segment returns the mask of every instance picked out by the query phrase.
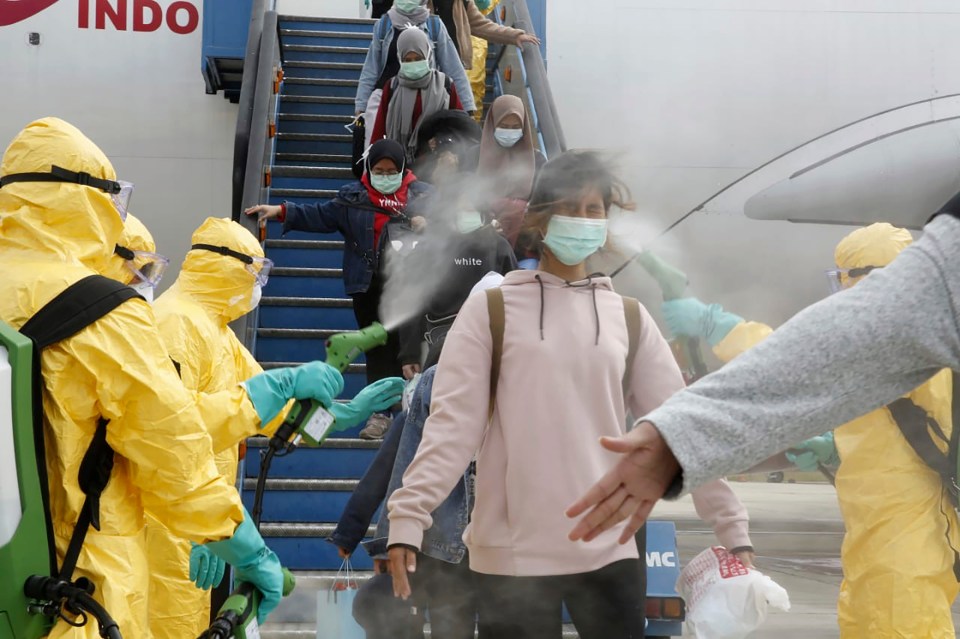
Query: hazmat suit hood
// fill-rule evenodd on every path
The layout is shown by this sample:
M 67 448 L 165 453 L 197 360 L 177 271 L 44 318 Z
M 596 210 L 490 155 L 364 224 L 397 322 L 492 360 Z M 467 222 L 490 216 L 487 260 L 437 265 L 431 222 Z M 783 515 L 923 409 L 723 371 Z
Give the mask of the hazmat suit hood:
M 34 261 L 39 253 L 57 261 L 79 263 L 99 273 L 106 271 L 114 248 L 123 230 L 123 222 L 112 201 L 110 195 L 94 187 L 70 183 L 44 182 L 15 182 L 0 188 L 0 235 L 3 239 L 3 250 L 12 256 L 17 252 L 23 252 Z M 34 172 L 49 173 L 54 165 L 76 172 L 84 172 L 103 180 L 116 180 L 115 170 L 103 151 L 75 127 L 60 119 L 51 117 L 32 122 L 13 139 L 0 162 L 0 176 Z
M 123 230 L 117 244 L 132 251 L 155 252 L 156 248 L 153 236 L 144 224 L 133 215 L 128 213 L 127 217 L 124 223 Z M 106 270 L 101 274 L 128 285 L 134 280 L 135 275 L 127 266 L 126 259 L 115 253 L 109 259 Z M 143 266 L 137 262 L 136 267 Z
M 204 249 L 191 249 L 187 254 L 174 288 L 196 300 L 209 313 L 224 325 L 237 319 L 250 311 L 256 282 L 256 278 L 241 260 Z M 227 218 L 211 218 L 206 219 L 192 236 L 192 245 L 204 244 L 219 246 L 254 257 L 263 257 L 264 253 L 257 239 L 239 224 Z
M 856 230 L 845 237 L 837 246 L 835 252 L 835 259 L 837 267 L 843 269 L 849 269 L 871 267 L 884 267 L 891 263 L 899 254 L 903 250 L 913 242 L 912 235 L 906 229 L 895 227 L 888 223 L 876 223 Z

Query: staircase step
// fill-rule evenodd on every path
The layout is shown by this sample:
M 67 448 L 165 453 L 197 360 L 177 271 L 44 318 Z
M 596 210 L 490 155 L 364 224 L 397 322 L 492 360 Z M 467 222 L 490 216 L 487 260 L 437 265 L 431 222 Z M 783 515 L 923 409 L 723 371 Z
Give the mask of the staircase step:
M 344 329 L 276 328 L 259 328 L 257 332 L 256 353 L 258 361 L 269 362 L 303 363 L 326 358 L 326 340 L 332 335 L 344 332 Z M 344 377 L 345 384 L 344 397 L 351 398 L 366 385 L 364 374 L 348 372 Z
M 359 80 L 363 64 L 359 62 L 354 63 L 307 61 L 291 61 L 284 64 L 284 69 L 297 77 L 305 77 L 319 79 L 333 78 L 334 79 Z
M 299 114 L 309 115 L 347 116 L 353 119 L 355 111 L 354 104 L 354 95 L 340 96 L 319 96 L 289 95 L 285 94 L 280 97 L 284 114 L 295 115 Z
M 342 182 L 351 181 L 355 179 L 352 171 L 348 168 L 319 167 L 298 165 L 285 165 L 281 166 L 274 166 L 271 170 L 272 178 L 306 178 L 315 179 L 338 180 Z
M 338 523 L 303 523 L 281 522 L 263 522 L 261 526 L 260 531 L 263 537 L 286 537 L 319 538 L 325 539 L 332 535 Z M 367 537 L 372 538 L 375 534 L 376 525 L 371 525 L 367 532 Z
M 348 18 L 292 15 L 284 15 L 278 16 L 281 28 L 297 28 L 322 29 L 326 25 L 343 26 L 342 31 L 353 31 L 354 29 L 370 33 L 376 20 L 365 18 Z M 295 23 L 309 25 L 305 27 L 289 27 L 288 25 Z
M 331 273 L 340 271 L 337 269 L 280 267 L 275 269 L 272 273 L 268 284 L 264 289 L 264 296 L 273 297 L 306 297 L 329 298 L 346 298 L 344 283 L 341 277 Z
M 268 478 L 265 483 L 265 490 L 272 491 L 322 491 L 353 492 L 357 487 L 359 480 L 343 479 L 322 479 L 286 478 L 272 479 Z M 257 485 L 257 478 L 245 478 L 243 485 L 244 490 L 255 490 Z
M 350 167 L 352 162 L 352 156 L 348 155 L 313 153 L 277 153 L 275 156 L 275 166 L 286 165 L 304 165 L 308 166 L 312 164 L 325 166 L 340 165 Z
M 331 115 L 304 113 L 293 113 L 283 112 L 278 114 L 278 130 L 285 133 L 304 133 L 337 134 L 342 133 L 349 134 L 352 142 L 352 135 L 345 127 L 353 121 L 353 115 Z
M 293 62 L 319 62 L 363 64 L 369 47 L 369 41 L 366 45 L 357 47 L 349 46 L 332 46 L 325 44 L 313 44 L 291 43 L 283 41 L 284 64 L 288 65 Z
M 357 329 L 357 324 L 350 299 L 333 301 L 344 302 L 344 306 L 329 306 L 309 304 L 299 304 L 294 306 L 276 305 L 265 305 L 266 298 L 261 302 L 260 313 L 260 327 L 270 329 L 315 329 L 318 325 L 337 332 L 352 331 Z M 271 299 L 287 299 L 316 300 L 322 302 L 332 301 L 328 298 L 273 298 Z
M 356 95 L 359 83 L 358 79 L 311 78 L 307 77 L 286 77 L 283 83 L 282 95 L 298 95 L 324 97 L 343 97 L 354 99 Z
M 279 204 L 285 201 L 291 201 L 300 204 L 316 203 L 331 199 L 337 195 L 338 190 L 330 189 L 279 188 L 271 188 L 270 193 L 270 203 L 275 204 Z
M 269 475 L 273 478 L 288 478 L 357 479 L 363 475 L 376 455 L 381 442 L 357 439 L 338 434 L 339 436 L 330 438 L 319 448 L 302 448 L 290 455 L 274 458 Z M 260 455 L 253 451 L 266 448 L 268 444 L 268 439 L 261 437 L 247 439 L 248 452 L 243 474 L 247 477 L 256 477 L 259 473 Z
M 260 303 L 260 307 L 287 307 L 308 308 L 312 307 L 323 308 L 353 308 L 353 300 L 349 298 L 317 298 L 295 297 L 263 297 Z
M 320 153 L 344 155 L 352 155 L 353 136 L 341 128 L 339 132 L 333 134 L 311 133 L 289 133 L 281 132 L 277 134 L 277 153 Z
M 283 28 L 280 32 L 281 44 L 341 46 L 369 48 L 372 40 L 372 33 L 366 32 L 337 31 Z
M 268 621 L 260 631 L 262 639 L 317 639 L 318 635 L 315 621 L 311 623 L 277 623 Z M 579 635 L 571 624 L 564 624 L 561 639 L 578 639 Z M 424 629 L 424 639 L 432 639 L 432 633 L 428 623 Z M 313 600 L 313 609 L 316 610 L 316 600 Z M 277 608 L 277 613 L 283 608 L 284 604 Z

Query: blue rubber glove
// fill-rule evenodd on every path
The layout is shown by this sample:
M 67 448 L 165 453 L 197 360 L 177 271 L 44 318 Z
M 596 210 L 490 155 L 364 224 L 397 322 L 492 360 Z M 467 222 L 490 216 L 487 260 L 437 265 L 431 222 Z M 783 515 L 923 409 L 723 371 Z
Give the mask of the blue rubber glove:
M 213 554 L 206 546 L 194 544 L 191 549 L 189 563 L 189 577 L 199 589 L 206 590 L 219 586 L 224 576 L 226 565 L 223 559 Z
M 314 361 L 300 366 L 270 370 L 255 376 L 243 383 L 249 397 L 259 417 L 262 425 L 266 425 L 276 417 L 290 399 L 314 399 L 326 407 L 332 406 L 334 399 L 343 391 L 344 381 L 339 371 L 322 361 Z
M 719 304 L 705 304 L 698 299 L 691 297 L 665 301 L 661 307 L 664 319 L 670 332 L 675 336 L 696 337 L 705 338 L 711 346 L 715 346 L 726 337 L 733 328 L 744 321 L 741 317 L 731 313 L 725 312 Z
M 279 559 L 274 552 L 267 547 L 248 512 L 244 509 L 245 518 L 235 531 L 231 538 L 221 541 L 208 543 L 203 545 L 214 554 L 233 566 L 237 581 L 252 583 L 263 595 L 258 611 L 258 622 L 262 624 L 279 603 L 283 595 L 284 577 Z
M 370 9 L 371 5 L 371 0 L 364 0 L 366 9 Z
M 833 433 L 829 432 L 822 435 L 806 440 L 785 453 L 786 458 L 800 470 L 810 472 L 818 470 L 820 465 L 831 467 L 837 467 L 840 462 L 839 456 L 835 446 Z
M 491 4 L 491 0 L 474 0 L 476 7 L 482 12 L 486 12 L 490 8 Z
M 406 385 L 405 380 L 399 377 L 384 378 L 369 385 L 359 392 L 353 400 L 346 404 L 338 403 L 333 404 L 329 410 L 335 416 L 336 421 L 333 427 L 333 432 L 339 432 L 357 425 L 367 420 L 373 413 L 384 411 L 400 401 Z

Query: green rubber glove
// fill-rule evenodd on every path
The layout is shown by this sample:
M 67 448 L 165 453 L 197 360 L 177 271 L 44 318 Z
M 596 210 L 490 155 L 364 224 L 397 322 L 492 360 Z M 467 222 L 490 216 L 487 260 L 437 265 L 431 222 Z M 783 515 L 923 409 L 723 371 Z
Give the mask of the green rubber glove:
M 332 432 L 339 432 L 357 425 L 367 420 L 373 413 L 387 410 L 392 406 L 400 401 L 406 384 L 405 380 L 399 377 L 384 378 L 369 385 L 358 393 L 354 399 L 347 404 L 335 403 L 329 409 L 336 419 Z
M 280 562 L 275 553 L 267 547 L 248 512 L 244 509 L 245 519 L 236 529 L 232 537 L 222 541 L 208 543 L 204 545 L 212 553 L 233 566 L 237 581 L 252 583 L 263 595 L 258 611 L 258 622 L 262 624 L 279 603 L 283 595 L 284 583 L 284 576 Z
M 839 456 L 835 446 L 833 433 L 829 432 L 822 435 L 806 440 L 785 453 L 786 458 L 799 469 L 806 472 L 817 471 L 820 465 L 831 467 L 837 467 L 840 462 Z
M 705 304 L 697 298 L 690 297 L 665 301 L 661 307 L 664 319 L 670 332 L 675 336 L 696 337 L 705 338 L 711 346 L 715 346 L 726 337 L 733 328 L 745 320 L 734 314 L 725 312 L 719 304 Z
M 342 392 L 344 384 L 341 372 L 322 361 L 314 361 L 300 366 L 270 370 L 253 377 L 242 383 L 259 417 L 262 425 L 266 425 L 276 417 L 290 399 L 314 399 L 326 407 L 331 406 L 335 398 Z
M 224 576 L 226 565 L 223 559 L 212 553 L 206 546 L 194 544 L 191 549 L 189 563 L 189 577 L 199 589 L 206 590 L 219 586 Z

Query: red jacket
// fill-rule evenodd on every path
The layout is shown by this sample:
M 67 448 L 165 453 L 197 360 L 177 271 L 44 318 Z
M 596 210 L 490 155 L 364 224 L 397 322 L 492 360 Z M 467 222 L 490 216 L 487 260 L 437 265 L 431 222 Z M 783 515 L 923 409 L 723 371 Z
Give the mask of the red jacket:
M 375 142 L 386 137 L 386 124 L 392 90 L 393 79 L 386 81 L 384 86 L 380 104 L 372 133 L 371 142 Z M 457 94 L 455 85 L 451 81 L 449 87 L 450 97 L 449 108 L 454 109 L 463 110 L 463 106 Z M 413 121 L 414 125 L 418 122 L 422 115 L 422 100 L 419 90 L 413 113 Z

